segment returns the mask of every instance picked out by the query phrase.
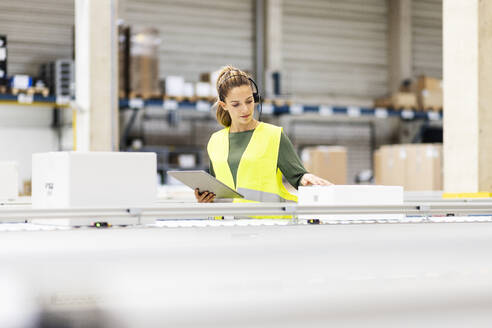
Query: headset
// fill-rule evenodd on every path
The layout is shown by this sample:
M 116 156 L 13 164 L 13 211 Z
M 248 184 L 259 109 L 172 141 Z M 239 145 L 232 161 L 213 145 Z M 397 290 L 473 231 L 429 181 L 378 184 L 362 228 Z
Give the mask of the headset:
M 219 84 L 218 89 L 220 89 L 220 86 L 228 80 L 232 78 L 235 78 L 239 76 L 246 77 L 250 81 L 253 91 L 253 95 L 254 103 L 259 104 L 260 107 L 259 112 L 259 116 L 258 121 L 261 121 L 262 107 L 262 99 L 259 93 L 259 90 L 257 85 L 253 79 L 249 77 L 240 74 L 238 75 L 233 75 L 229 76 L 226 78 Z M 225 100 L 223 99 L 219 99 L 223 101 Z

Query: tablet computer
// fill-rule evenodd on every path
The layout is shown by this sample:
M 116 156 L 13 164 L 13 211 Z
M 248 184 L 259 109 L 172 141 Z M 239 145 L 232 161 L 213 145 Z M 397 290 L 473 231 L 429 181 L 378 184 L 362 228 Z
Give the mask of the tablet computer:
M 208 191 L 213 192 L 216 196 L 216 198 L 224 199 L 231 198 L 243 198 L 243 196 L 236 191 L 206 172 L 201 170 L 192 170 L 188 171 L 167 171 L 167 174 L 175 178 L 194 190 L 197 188 L 201 191 Z

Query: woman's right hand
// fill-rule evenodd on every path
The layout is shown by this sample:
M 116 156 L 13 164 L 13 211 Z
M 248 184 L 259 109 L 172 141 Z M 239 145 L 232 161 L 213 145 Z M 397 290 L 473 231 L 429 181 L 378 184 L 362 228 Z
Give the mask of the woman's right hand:
M 196 188 L 195 191 L 195 196 L 198 202 L 201 203 L 208 203 L 213 202 L 215 198 L 215 194 L 211 192 L 207 191 L 200 192 L 198 188 Z

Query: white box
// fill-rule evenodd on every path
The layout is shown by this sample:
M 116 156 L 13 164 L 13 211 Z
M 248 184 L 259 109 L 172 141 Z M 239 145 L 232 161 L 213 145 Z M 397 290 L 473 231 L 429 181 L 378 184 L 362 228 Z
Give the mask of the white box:
M 156 153 L 115 152 L 50 152 L 46 153 L 32 154 L 32 208 L 80 208 L 135 207 L 142 207 L 151 205 L 155 202 L 157 193 L 156 170 Z
M 11 161 L 2 161 L 0 164 L 0 200 L 3 201 L 10 200 L 8 201 L 14 200 L 18 198 L 18 163 Z
M 32 79 L 30 76 L 26 75 L 14 75 L 12 79 L 12 88 L 25 90 L 32 86 Z
M 202 98 L 207 98 L 211 96 L 211 84 L 207 82 L 200 82 L 196 83 L 196 96 Z
M 210 76 L 211 91 L 211 95 L 214 97 L 217 97 L 218 95 L 216 87 L 216 84 L 221 71 L 222 70 L 219 70 L 212 72 Z
M 194 97 L 195 93 L 194 87 L 193 83 L 184 83 L 183 91 L 184 97 L 186 97 L 190 98 Z
M 196 167 L 196 156 L 193 154 L 182 154 L 178 155 L 178 164 L 180 168 L 191 168 Z
M 363 205 L 404 205 L 404 196 L 403 187 L 399 186 L 387 186 L 355 185 L 334 185 L 332 186 L 317 186 L 299 187 L 298 198 L 298 205 L 305 205 L 340 206 Z M 299 218 L 304 219 L 350 220 L 404 219 L 405 214 L 344 214 L 342 215 L 320 215 L 316 216 L 308 215 L 299 216 Z
M 169 76 L 165 78 L 165 94 L 166 96 L 175 97 L 183 97 L 185 92 L 185 84 L 184 77 L 180 76 Z

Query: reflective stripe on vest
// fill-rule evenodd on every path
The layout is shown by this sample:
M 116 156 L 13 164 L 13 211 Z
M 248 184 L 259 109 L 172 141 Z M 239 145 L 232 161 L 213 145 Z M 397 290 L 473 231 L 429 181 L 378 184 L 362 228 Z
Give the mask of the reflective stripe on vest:
M 261 122 L 254 131 L 252 136 L 241 158 L 238 168 L 236 182 L 236 186 L 228 163 L 229 147 L 229 127 L 214 133 L 211 137 L 207 147 L 208 153 L 212 163 L 216 178 L 243 195 L 246 199 L 235 199 L 234 202 L 264 202 L 297 201 L 297 197 L 289 193 L 284 186 L 282 182 L 282 175 L 277 166 L 278 155 L 282 128 L 266 123 Z
M 246 199 L 258 202 L 295 202 L 292 200 L 288 200 L 283 198 L 276 194 L 262 191 L 249 189 L 245 188 L 240 188 L 240 187 L 236 190 Z

